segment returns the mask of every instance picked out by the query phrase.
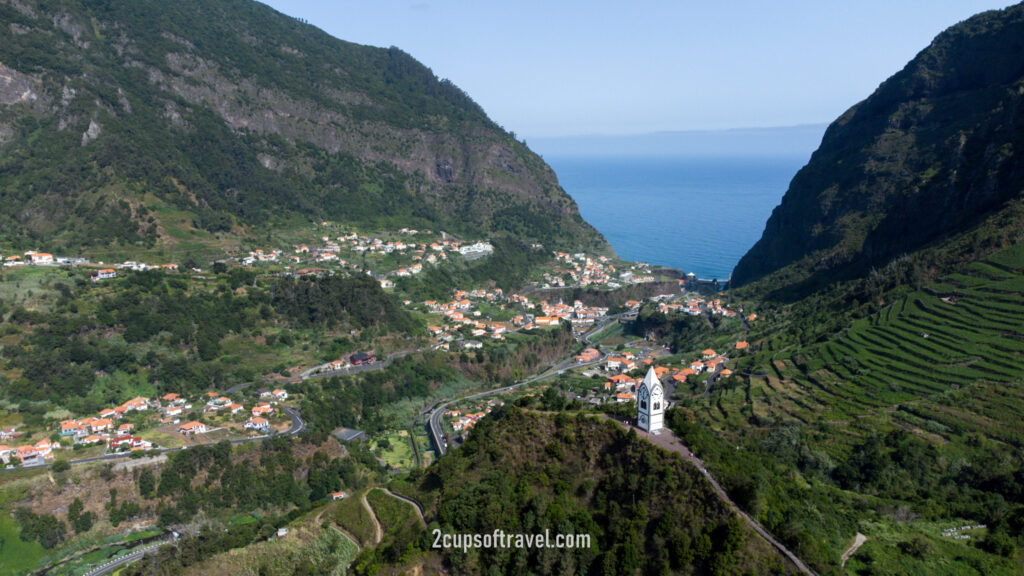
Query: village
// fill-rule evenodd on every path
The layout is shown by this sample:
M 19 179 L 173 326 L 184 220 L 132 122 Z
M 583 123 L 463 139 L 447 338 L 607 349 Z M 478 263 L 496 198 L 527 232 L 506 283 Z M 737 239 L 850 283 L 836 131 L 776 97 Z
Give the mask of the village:
M 606 256 L 554 252 L 552 265 L 536 272 L 535 281 L 520 291 L 507 293 L 495 286 L 456 288 L 448 300 L 400 301 L 408 309 L 426 320 L 429 343 L 425 349 L 468 352 L 499 344 L 514 334 L 568 326 L 583 348 L 560 372 L 561 377 L 576 378 L 574 396 L 593 407 L 635 401 L 643 371 L 652 365 L 673 391 L 687 384 L 696 392 L 704 392 L 712 381 L 730 376 L 729 356 L 708 349 L 697 358 L 665 360 L 667 353 L 654 343 L 641 341 L 615 346 L 601 340 L 619 326 L 618 321 L 633 319 L 643 306 L 652 306 L 665 314 L 738 316 L 718 299 L 692 292 L 696 278 L 691 274 L 678 279 L 678 292 L 619 303 L 611 315 L 609 307 L 562 301 L 563 287 L 615 290 L 626 285 L 652 283 L 659 279 L 648 264 L 616 261 Z M 266 435 L 288 429 L 288 418 L 280 409 L 289 393 L 280 388 L 260 391 L 255 398 L 207 391 L 203 397 L 188 398 L 172 393 L 152 399 L 141 396 L 91 415 L 65 419 L 58 430 L 35 430 L 15 447 L 0 445 L 0 460 L 7 466 L 33 466 L 52 461 L 59 450 L 75 450 L 75 459 L 113 454 L 172 449 L 193 444 Z M 339 273 L 372 275 L 386 291 L 394 289 L 396 280 L 422 273 L 425 265 L 436 265 L 457 257 L 472 260 L 487 257 L 495 249 L 489 241 L 464 242 L 446 233 L 404 228 L 398 231 L 360 234 L 323 222 L 313 230 L 318 241 L 307 240 L 289 247 L 252 248 L 236 258 L 239 266 L 265 270 L 266 274 L 303 276 Z M 113 280 L 121 273 L 157 270 L 175 273 L 180 267 L 173 263 L 152 265 L 132 260 L 110 265 L 34 251 L 3 257 L 4 266 L 80 266 L 94 268 L 89 277 L 94 282 Z M 374 350 L 364 350 L 300 370 L 299 378 L 341 376 L 386 365 Z M 445 419 L 448 431 L 465 434 L 501 400 L 493 399 L 479 405 L 455 408 Z M 23 438 L 17 430 L 0 431 L 0 441 Z M 736 353 L 745 349 L 746 342 L 736 342 Z
M 66 419 L 60 422 L 58 430 L 43 430 L 25 435 L 15 427 L 0 430 L 0 441 L 19 441 L 17 446 L 0 445 L 0 462 L 9 468 L 39 466 L 55 459 L 58 451 L 73 451 L 76 460 L 118 453 L 157 451 L 226 439 L 237 439 L 268 435 L 288 429 L 289 419 L 281 410 L 289 395 L 285 389 L 261 390 L 247 398 L 241 393 L 235 393 L 233 398 L 217 392 L 208 392 L 191 399 L 176 393 L 169 393 L 154 399 L 139 396 L 113 407 L 103 409 L 93 416 Z M 220 431 L 216 438 L 204 437 Z

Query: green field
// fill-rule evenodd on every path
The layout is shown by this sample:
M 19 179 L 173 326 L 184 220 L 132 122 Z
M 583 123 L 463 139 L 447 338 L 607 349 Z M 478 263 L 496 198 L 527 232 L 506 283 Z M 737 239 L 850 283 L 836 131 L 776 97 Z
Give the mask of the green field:
M 385 535 L 391 534 L 402 527 L 417 522 L 417 518 L 411 505 L 390 495 L 379 489 L 372 489 L 367 496 L 368 501 L 373 508 L 381 525 Z
M 390 432 L 372 441 L 370 447 L 373 452 L 390 467 L 396 467 L 407 470 L 413 468 L 415 463 L 413 452 L 408 431 L 402 430 L 394 432 Z M 381 439 L 386 439 L 388 444 L 388 449 L 381 448 Z
M 0 575 L 19 575 L 28 573 L 37 566 L 41 559 L 46 556 L 46 551 L 36 542 L 24 542 L 19 537 L 20 529 L 15 521 L 6 509 L 0 509 L 0 558 L 4 558 L 0 565 Z

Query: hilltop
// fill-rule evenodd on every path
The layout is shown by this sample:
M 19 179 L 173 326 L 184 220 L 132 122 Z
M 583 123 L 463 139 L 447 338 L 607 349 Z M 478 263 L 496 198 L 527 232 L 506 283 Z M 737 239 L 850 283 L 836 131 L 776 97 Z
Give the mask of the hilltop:
M 836 282 L 862 277 L 904 255 L 939 245 L 1011 209 L 1013 200 L 1022 198 L 1024 175 L 1019 153 L 1024 142 L 1024 4 L 979 14 L 943 32 L 899 72 L 881 84 L 871 96 L 848 110 L 828 127 L 820 147 L 793 180 L 780 205 L 773 211 L 762 237 L 738 263 L 732 277 L 735 287 L 761 281 L 753 290 L 775 300 L 791 301 Z M 940 273 L 1019 240 L 1006 226 L 993 226 L 978 239 L 976 249 L 949 255 L 932 273 Z
M 572 199 L 561 189 L 552 170 L 513 135 L 496 125 L 468 95 L 398 48 L 381 49 L 340 41 L 309 25 L 248 0 L 180 1 L 46 2 L 0 1 L 0 166 L 0 244 L 17 249 L 86 250 L 114 245 L 179 251 L 187 247 L 222 248 L 224 238 L 263 237 L 273 229 L 326 220 L 371 227 L 433 227 L 471 236 L 516 235 L 521 241 L 543 243 L 548 249 L 595 248 L 611 252 L 601 235 L 582 220 Z

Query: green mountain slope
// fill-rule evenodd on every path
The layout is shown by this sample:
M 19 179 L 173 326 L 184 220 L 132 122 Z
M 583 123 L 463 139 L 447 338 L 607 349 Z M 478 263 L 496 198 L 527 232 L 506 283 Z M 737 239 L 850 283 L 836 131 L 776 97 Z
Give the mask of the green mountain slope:
M 608 248 L 601 236 L 581 219 L 574 201 L 560 189 L 552 169 L 511 135 L 493 123 L 466 94 L 397 48 L 381 49 L 347 43 L 249 0 L 121 1 L 4 1 L 0 4 L 0 241 L 18 247 L 47 246 L 50 250 L 112 244 L 173 245 L 180 227 L 249 235 L 287 222 L 327 219 L 370 227 L 435 226 L 452 232 L 485 235 L 511 234 L 552 247 Z
M 717 497 L 699 471 L 676 454 L 663 451 L 617 425 L 593 416 L 543 415 L 506 407 L 477 424 L 464 445 L 421 474 L 411 477 L 411 490 L 424 502 L 436 502 L 436 509 L 427 510 L 434 526 L 447 534 L 534 534 L 538 533 L 591 535 L 591 546 L 556 549 L 493 548 L 437 551 L 454 574 L 783 574 L 795 571 L 780 554 L 755 534 Z M 360 561 L 368 574 L 391 558 L 403 556 L 395 543 L 387 542 Z
M 1024 190 L 1024 165 L 1020 157 L 1024 133 L 1024 4 L 980 14 L 943 32 L 901 71 L 883 83 L 871 96 L 846 112 L 829 127 L 818 150 L 793 180 L 789 190 L 768 221 L 763 236 L 740 261 L 733 274 L 734 285 L 741 286 L 762 279 L 758 290 L 776 299 L 795 299 L 836 281 L 860 277 L 898 257 L 938 243 L 1001 210 Z

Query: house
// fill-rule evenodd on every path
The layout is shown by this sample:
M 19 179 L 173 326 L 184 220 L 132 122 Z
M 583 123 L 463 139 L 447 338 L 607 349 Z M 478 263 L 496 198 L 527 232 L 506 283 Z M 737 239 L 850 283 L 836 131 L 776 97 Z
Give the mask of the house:
M 29 253 L 30 258 L 30 262 L 34 265 L 47 264 L 54 264 L 54 258 L 52 254 L 46 253 Z
M 254 417 L 268 415 L 273 413 L 275 409 L 271 406 L 263 404 L 255 406 L 251 411 L 251 412 Z
M 720 371 L 720 376 L 723 377 L 728 377 L 732 375 L 733 373 L 731 369 L 725 368 Z
M 232 414 L 236 414 L 244 409 L 243 405 L 235 403 L 231 403 L 226 406 L 226 409 Z
M 703 372 L 705 366 L 703 362 L 699 361 L 694 361 L 689 366 L 691 370 L 693 370 L 694 374 L 699 374 Z
M 20 446 L 16 449 L 16 453 L 22 465 L 27 466 L 40 464 L 44 461 L 42 457 L 34 446 L 24 445 L 26 446 Z
M 129 410 L 143 411 L 148 410 L 149 402 L 147 398 L 141 397 L 137 397 L 126 402 L 122 405 Z
M 100 435 L 93 434 L 87 436 L 78 442 L 83 445 L 95 444 L 100 442 L 104 440 L 104 436 Z
M 253 417 L 245 422 L 243 426 L 246 429 L 266 433 L 269 429 L 269 422 L 266 418 L 258 417 Z
M 117 434 L 127 434 L 131 432 L 134 428 L 134 424 L 130 423 L 126 423 L 119 426 L 117 430 Z
M 608 371 L 631 371 L 636 369 L 636 364 L 634 361 L 624 357 L 613 357 L 608 359 L 605 365 L 605 369 Z
M 44 458 L 52 456 L 52 449 L 61 447 L 59 443 L 52 443 L 47 438 L 36 443 L 33 447 L 36 449 L 40 456 Z
M 635 400 L 636 398 L 634 394 L 629 392 L 624 392 L 616 394 L 615 398 L 617 403 L 623 403 Z
M 556 316 L 540 316 L 535 319 L 533 323 L 537 326 L 549 326 L 556 325 L 560 322 L 560 318 Z
M 99 412 L 100 418 L 110 419 L 114 419 L 120 417 L 120 414 L 114 409 L 107 408 Z
M 669 372 L 669 368 L 662 366 L 658 366 L 654 368 L 655 375 L 660 379 L 666 375 L 665 374 Z
M 682 369 L 672 376 L 673 380 L 678 383 L 685 383 L 688 377 L 695 374 L 695 371 L 689 368 Z
M 71 436 L 75 435 L 80 429 L 82 425 L 76 420 L 65 420 L 60 423 L 61 428 L 60 433 L 61 437 Z
M 606 382 L 605 389 L 610 389 L 613 387 L 617 390 L 624 389 L 636 383 L 636 380 L 624 374 L 619 374 L 610 378 Z
M 179 426 L 179 433 L 186 435 L 199 434 L 203 434 L 207 432 L 206 424 L 196 421 L 191 421 Z
M 346 361 L 340 360 L 336 360 L 329 363 L 329 369 L 333 371 L 341 370 L 349 367 L 349 363 Z
M 7 463 L 11 456 L 13 450 L 8 446 L 4 445 L 0 445 L 0 461 Z
M 735 345 L 735 349 L 738 350 L 742 350 L 747 349 L 749 345 L 748 342 L 744 341 L 737 341 Z
M 575 357 L 577 363 L 584 363 L 596 361 L 600 358 L 600 353 L 597 349 L 593 348 L 587 348 L 579 355 Z
M 161 400 L 169 405 L 181 405 L 185 404 L 186 400 L 178 394 L 174 393 L 169 393 L 160 398 Z
M 101 269 L 91 276 L 90 279 L 94 282 L 96 282 L 108 279 L 116 278 L 117 275 L 115 269 Z
M 171 406 L 166 408 L 164 412 L 169 417 L 176 416 L 180 416 L 183 412 L 183 408 L 180 406 Z
M 108 430 L 113 427 L 113 421 L 110 419 L 100 418 L 98 419 L 94 419 L 89 426 L 93 433 L 102 432 Z
M 276 389 L 271 392 L 275 398 L 281 401 L 288 399 L 288 392 L 283 389 Z
M 332 492 L 331 497 L 332 501 L 335 501 L 340 500 L 345 498 L 349 495 L 344 491 L 340 491 L 336 492 Z
M 710 359 L 714 358 L 718 355 L 717 354 L 713 349 L 705 349 L 702 353 L 703 359 L 707 360 Z

